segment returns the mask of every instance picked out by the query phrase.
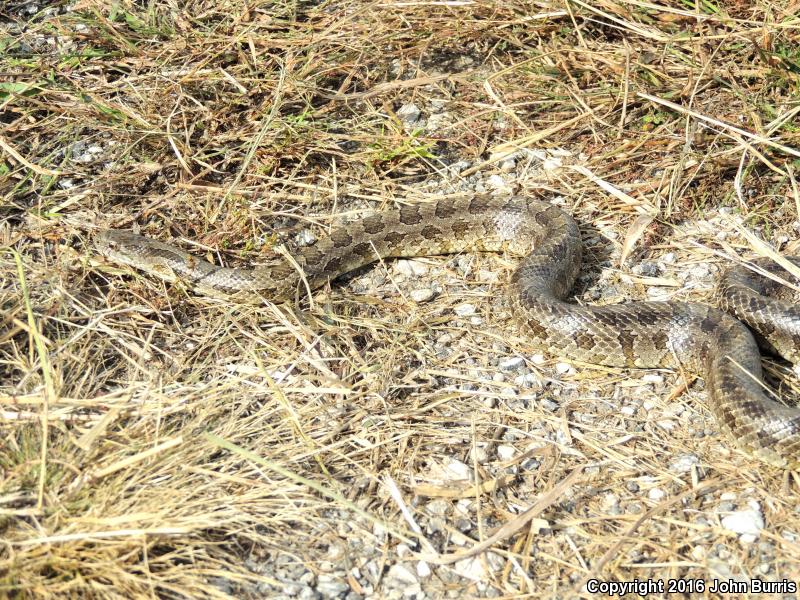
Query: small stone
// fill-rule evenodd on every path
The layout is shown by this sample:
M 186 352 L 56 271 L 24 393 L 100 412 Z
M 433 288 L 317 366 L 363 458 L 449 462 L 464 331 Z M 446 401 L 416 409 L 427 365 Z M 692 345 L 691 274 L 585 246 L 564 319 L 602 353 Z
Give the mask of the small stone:
M 476 275 L 476 279 L 482 283 L 496 283 L 499 279 L 499 274 L 495 271 L 480 269 Z
M 540 401 L 540 405 L 546 410 L 551 411 L 549 412 L 554 412 L 559 409 L 559 404 L 549 399 L 545 398 Z
M 567 374 L 573 374 L 576 372 L 574 368 L 571 364 L 562 362 L 555 363 L 555 368 L 556 372 L 562 375 Z
M 471 471 L 469 466 L 462 462 L 454 458 L 450 458 L 443 470 L 446 475 L 450 476 L 450 480 L 464 480 L 468 479 Z
M 304 586 L 298 595 L 299 600 L 320 600 L 322 597 L 321 593 L 308 586 Z
M 399 108 L 396 113 L 397 117 L 407 125 L 412 125 L 418 121 L 421 115 L 420 109 L 414 103 L 408 103 Z
M 469 303 L 463 303 L 458 305 L 453 309 L 456 315 L 464 317 L 474 315 L 476 311 L 476 307 Z
M 509 187 L 506 181 L 499 175 L 490 175 L 486 180 L 486 184 L 491 188 L 495 190 L 501 190 L 508 189 Z
M 504 359 L 500 362 L 498 366 L 500 370 L 505 371 L 513 371 L 518 369 L 524 365 L 524 359 L 521 357 L 512 357 Z
M 682 454 L 670 463 L 670 469 L 675 472 L 682 473 L 690 472 L 694 466 L 699 464 L 700 462 L 699 458 L 692 454 Z
M 514 384 L 520 387 L 527 388 L 536 388 L 541 389 L 542 385 L 541 381 L 537 375 L 533 373 L 525 373 L 514 378 Z
M 416 260 L 410 260 L 406 259 L 396 261 L 395 268 L 398 273 L 411 277 L 419 277 L 425 275 L 429 269 L 428 265 L 423 262 Z
M 718 513 L 729 513 L 735 511 L 735 505 L 733 502 L 725 500 L 727 501 L 722 501 L 716 509 Z
M 533 354 L 531 357 L 531 362 L 535 364 L 536 365 L 542 365 L 546 363 L 546 357 L 542 354 L 536 353 L 538 354 Z
M 664 377 L 656 373 L 648 373 L 642 376 L 642 382 L 649 383 L 660 384 L 664 382 Z
M 422 303 L 427 302 L 433 299 L 436 295 L 435 291 L 430 288 L 421 288 L 410 291 L 410 297 L 414 302 L 418 303 Z
M 667 431 L 671 431 L 676 427 L 675 422 L 669 419 L 661 419 L 656 422 L 658 426 Z
M 658 264 L 650 261 L 644 261 L 634 266 L 631 270 L 634 274 L 639 275 L 646 277 L 656 277 L 660 275 L 660 270 Z
M 297 244 L 301 246 L 307 246 L 313 244 L 317 239 L 315 235 L 309 230 L 300 230 L 295 237 Z
M 513 172 L 516 167 L 516 161 L 512 158 L 508 158 L 503 160 L 498 163 L 498 168 L 501 172 L 508 173 Z
M 425 505 L 426 509 L 431 515 L 440 516 L 444 516 L 448 513 L 450 506 L 448 502 L 442 499 L 436 499 L 429 502 Z
M 760 512 L 752 509 L 733 512 L 722 518 L 721 523 L 724 528 L 735 533 L 745 535 L 752 536 L 754 540 L 764 527 L 764 522 L 763 517 Z
M 659 488 L 651 488 L 648 493 L 648 499 L 655 501 L 659 501 L 663 499 L 666 495 L 665 491 Z
M 430 576 L 432 571 L 431 571 L 430 567 L 427 562 L 423 561 L 419 561 L 416 566 L 416 572 L 419 577 L 424 578 Z
M 480 556 L 459 560 L 454 565 L 454 570 L 461 576 L 474 581 L 481 581 L 487 578 L 486 570 Z
M 511 460 L 516 454 L 516 450 L 513 446 L 502 444 L 497 446 L 497 454 L 499 458 L 505 461 Z
M 636 409 L 634 407 L 630 406 L 623 406 L 620 410 L 624 415 L 628 416 L 632 416 L 636 413 Z
M 616 494 L 610 493 L 606 493 L 603 497 L 602 501 L 603 507 L 607 510 L 612 508 L 618 506 L 619 502 L 619 498 Z
M 563 164 L 561 159 L 555 156 L 551 156 L 544 160 L 542 164 L 542 168 L 546 171 L 554 171 L 560 168 Z
M 386 576 L 386 585 L 392 588 L 403 590 L 403 596 L 411 596 L 421 592 L 421 588 L 416 575 L 404 565 L 399 563 L 391 566 Z
M 479 464 L 485 464 L 489 461 L 489 457 L 487 451 L 486 444 L 482 444 L 475 447 L 470 453 L 470 457 Z
M 328 597 L 337 597 L 342 594 L 350 591 L 350 586 L 343 581 L 336 579 L 324 574 L 319 576 L 316 588 L 318 592 Z

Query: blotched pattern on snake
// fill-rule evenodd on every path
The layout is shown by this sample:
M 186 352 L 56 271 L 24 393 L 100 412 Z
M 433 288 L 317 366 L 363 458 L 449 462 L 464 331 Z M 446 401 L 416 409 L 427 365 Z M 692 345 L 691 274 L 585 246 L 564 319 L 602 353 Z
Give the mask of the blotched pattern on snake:
M 790 360 L 798 358 L 800 343 L 800 315 L 796 306 L 761 295 L 769 284 L 749 271 L 735 268 L 722 278 L 718 287 L 719 306 L 739 317 L 709 306 L 680 302 L 635 302 L 605 306 L 583 306 L 564 301 L 581 267 L 581 246 L 578 228 L 571 216 L 552 204 L 525 197 L 504 198 L 475 196 L 440 199 L 434 202 L 406 205 L 394 210 L 375 213 L 332 230 L 328 237 L 286 259 L 253 269 L 225 268 L 210 264 L 170 245 L 121 230 L 105 230 L 95 237 L 99 251 L 114 261 L 128 264 L 167 279 L 179 278 L 201 292 L 247 300 L 264 299 L 274 302 L 290 300 L 341 275 L 381 258 L 457 253 L 465 250 L 494 251 L 505 250 L 523 256 L 507 287 L 514 315 L 534 346 L 556 356 L 615 367 L 680 367 L 704 375 L 710 408 L 722 429 L 745 451 L 773 465 L 800 469 L 800 410 L 785 406 L 769 398 L 763 390 L 759 349 L 751 332 L 739 319 L 744 320 Z

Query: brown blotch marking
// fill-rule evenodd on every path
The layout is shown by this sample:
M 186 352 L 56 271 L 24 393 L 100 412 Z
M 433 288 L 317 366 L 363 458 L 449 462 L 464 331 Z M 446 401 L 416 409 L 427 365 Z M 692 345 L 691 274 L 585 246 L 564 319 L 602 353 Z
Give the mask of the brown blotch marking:
M 542 324 L 535 320 L 530 320 L 525 323 L 527 329 L 532 336 L 533 337 L 540 340 L 546 340 L 548 337 L 548 330 Z
M 427 239 L 434 239 L 442 236 L 442 232 L 439 228 L 429 225 L 420 230 L 421 235 Z
M 455 206 L 452 203 L 444 201 L 440 201 L 436 206 L 435 212 L 435 216 L 439 218 L 448 218 L 454 215 L 456 212 Z
M 548 211 L 542 211 L 536 213 L 534 218 L 536 222 L 543 226 L 550 226 L 552 222 L 552 218 L 548 213 Z
M 345 247 L 349 245 L 353 242 L 353 238 L 346 230 L 342 229 L 335 229 L 330 233 L 330 238 L 333 243 L 334 247 L 339 248 Z
M 373 245 L 367 242 L 361 242 L 352 247 L 352 253 L 365 258 L 369 258 L 375 256 Z
M 420 223 L 422 220 L 422 216 L 419 209 L 419 206 L 413 205 L 410 206 L 406 205 L 400 208 L 399 219 L 400 222 L 407 225 L 414 225 Z
M 364 218 L 361 222 L 363 230 L 367 233 L 372 234 L 377 234 L 384 230 L 385 224 L 384 224 L 382 215 L 377 214 L 373 215 L 370 215 Z
M 658 349 L 667 349 L 668 347 L 669 337 L 667 333 L 663 331 L 656 331 L 652 333 L 651 339 L 654 347 Z
M 719 323 L 718 319 L 718 315 L 712 313 L 708 313 L 702 321 L 700 325 L 702 331 L 706 333 L 713 333 L 718 329 Z
M 406 236 L 404 234 L 397 232 L 389 232 L 382 238 L 385 242 L 392 250 L 396 250 L 397 248 L 401 247 L 404 241 Z
M 770 448 L 775 444 L 774 434 L 760 427 L 755 429 L 755 433 L 762 447 Z M 763 413 L 763 407 L 760 407 L 756 402 L 747 402 L 746 405 L 752 404 L 757 406 L 756 413 L 750 412 L 751 417 L 754 414 L 758 415 Z M 745 406 L 743 404 L 742 409 L 744 410 Z M 747 409 L 752 410 L 752 407 Z
M 748 297 L 746 303 L 748 307 L 750 313 L 756 313 L 761 311 L 766 308 L 766 304 L 761 298 L 753 297 Z
M 463 220 L 459 220 L 451 223 L 450 227 L 457 237 L 463 237 L 471 228 L 470 224 Z
M 484 213 L 486 210 L 486 203 L 484 199 L 479 197 L 471 199 L 468 204 L 466 208 L 468 213 L 475 215 Z
M 723 424 L 728 430 L 732 432 L 736 431 L 737 426 L 737 422 L 735 414 L 731 411 L 723 411 L 720 416 L 722 417 Z
M 626 360 L 626 366 L 631 367 L 635 366 L 635 360 L 634 344 L 636 340 L 636 336 L 630 332 L 623 329 L 619 331 L 617 337 L 623 354 Z
M 329 259 L 322 270 L 332 275 L 339 272 L 339 270 L 342 266 L 342 261 L 341 257 L 336 256 Z
M 595 345 L 595 341 L 593 336 L 586 332 L 580 332 L 575 336 L 575 341 L 578 347 L 582 349 L 589 350 L 593 349 Z

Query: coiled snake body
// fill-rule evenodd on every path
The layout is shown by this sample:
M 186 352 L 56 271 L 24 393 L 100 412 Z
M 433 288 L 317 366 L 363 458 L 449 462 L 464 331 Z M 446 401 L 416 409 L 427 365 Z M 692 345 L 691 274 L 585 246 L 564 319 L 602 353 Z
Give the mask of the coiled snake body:
M 739 318 L 709 306 L 679 302 L 637 302 L 605 306 L 581 306 L 564 301 L 580 269 L 581 245 L 577 226 L 569 214 L 546 202 L 523 197 L 503 198 L 479 196 L 443 199 L 373 214 L 332 230 L 329 236 L 298 252 L 292 259 L 253 269 L 225 268 L 210 264 L 167 244 L 121 230 L 107 230 L 96 236 L 96 247 L 107 257 L 168 279 L 179 278 L 201 292 L 238 298 L 284 301 L 380 258 L 456 253 L 468 249 L 489 251 L 508 250 L 523 257 L 507 285 L 511 304 L 520 326 L 535 346 L 560 357 L 616 367 L 681 367 L 704 375 L 710 407 L 722 429 L 745 451 L 772 465 L 800 469 L 800 411 L 771 400 L 763 391 L 759 349 L 751 332 L 738 319 L 744 320 L 790 360 L 796 358 L 800 341 L 800 315 L 793 305 L 762 297 L 762 282 L 746 271 L 735 270 L 723 277 L 718 288 L 721 306 Z

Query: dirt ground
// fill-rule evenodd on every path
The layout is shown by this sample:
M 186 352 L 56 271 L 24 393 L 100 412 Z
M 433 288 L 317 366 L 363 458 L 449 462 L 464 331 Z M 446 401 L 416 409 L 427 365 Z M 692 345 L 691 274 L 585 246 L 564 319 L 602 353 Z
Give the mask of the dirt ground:
M 0 596 L 108 598 L 587 598 L 629 591 L 632 597 L 746 597 L 766 588 L 779 598 L 800 598 L 800 477 L 747 456 L 721 433 L 706 405 L 702 373 L 614 369 L 570 362 L 537 349 L 518 331 L 503 290 L 517 260 L 509 255 L 472 253 L 377 262 L 292 303 L 248 305 L 208 297 L 99 256 L 91 240 L 101 228 L 134 229 L 226 266 L 258 265 L 279 250 L 314 244 L 333 225 L 373 211 L 450 194 L 535 194 L 568 210 L 580 224 L 585 258 L 574 301 L 600 305 L 640 299 L 710 302 L 721 269 L 760 254 L 795 253 L 800 229 L 800 4 L 795 2 L 491 1 L 456 0 L 417 2 L 215 0 L 9 1 L 0 10 Z M 798 386 L 790 364 L 765 358 L 768 383 L 792 405 Z

